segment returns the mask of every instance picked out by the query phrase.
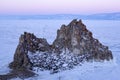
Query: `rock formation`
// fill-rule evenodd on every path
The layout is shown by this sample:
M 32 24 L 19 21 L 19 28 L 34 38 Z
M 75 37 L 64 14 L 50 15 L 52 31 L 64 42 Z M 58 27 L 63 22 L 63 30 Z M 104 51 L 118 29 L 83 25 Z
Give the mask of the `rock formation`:
M 53 72 L 56 72 L 67 69 L 70 69 L 77 65 L 81 64 L 81 62 L 86 61 L 92 60 L 97 61 L 101 61 L 113 59 L 112 53 L 108 48 L 108 47 L 101 44 L 97 39 L 93 38 L 92 33 L 93 32 L 90 32 L 82 22 L 80 19 L 78 22 L 75 18 L 70 24 L 66 25 L 62 25 L 60 29 L 57 32 L 57 36 L 52 45 L 49 45 L 45 38 L 38 38 L 33 34 L 25 32 L 24 34 L 20 36 L 19 43 L 18 45 L 15 53 L 13 62 L 8 66 L 13 69 L 22 69 L 20 68 L 29 69 L 33 69 L 33 67 L 37 67 L 42 70 L 49 70 Z
M 30 60 L 28 56 L 28 52 L 36 53 L 34 52 L 39 51 L 44 51 L 42 52 L 47 51 L 47 52 L 52 51 L 49 49 L 51 49 L 49 44 L 47 43 L 46 39 L 42 38 L 36 38 L 36 36 L 33 36 L 35 35 L 30 33 L 24 32 L 24 35 L 21 35 L 19 41 L 19 43 L 16 50 L 14 55 L 14 59 L 12 63 L 11 62 L 9 66 L 11 66 L 9 67 L 15 69 L 26 68 L 30 69 L 32 65 L 32 62 L 31 64 Z
M 88 31 L 86 27 L 82 22 L 81 20 L 77 21 L 75 18 L 70 24 L 66 26 L 67 25 L 62 25 L 60 29 L 60 30 L 57 31 L 57 37 L 53 43 L 53 46 L 57 48 L 59 49 L 57 50 L 61 50 L 60 51 L 68 49 L 69 52 L 74 54 L 85 55 L 85 54 L 89 55 L 88 59 L 101 60 L 106 60 L 104 59 L 108 60 L 112 59 L 112 54 L 110 50 L 108 50 L 108 47 L 101 44 L 98 40 L 93 38 L 92 33 L 93 32 Z

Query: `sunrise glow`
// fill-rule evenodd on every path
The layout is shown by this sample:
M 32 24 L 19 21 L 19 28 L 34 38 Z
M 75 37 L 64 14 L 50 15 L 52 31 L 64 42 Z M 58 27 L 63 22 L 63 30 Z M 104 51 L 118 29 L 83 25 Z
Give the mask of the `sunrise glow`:
M 120 0 L 0 0 L 0 14 L 89 14 L 98 13 L 115 12 L 119 12 L 120 10 Z

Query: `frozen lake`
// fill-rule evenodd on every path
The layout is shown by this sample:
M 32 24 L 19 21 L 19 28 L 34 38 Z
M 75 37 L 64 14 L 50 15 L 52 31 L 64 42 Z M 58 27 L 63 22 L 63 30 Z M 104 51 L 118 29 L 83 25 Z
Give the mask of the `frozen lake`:
M 119 80 L 120 78 L 119 74 L 120 74 L 120 35 L 120 21 L 106 20 L 83 20 L 83 22 L 87 27 L 90 31 L 92 31 L 95 38 L 99 39 L 102 44 L 109 46 L 109 47 L 113 54 L 114 60 L 109 63 L 110 62 L 102 63 L 94 63 L 87 64 L 87 63 L 81 67 L 77 67 L 73 70 L 71 71 L 67 71 L 59 73 L 59 76 L 63 76 L 64 74 L 64 77 L 61 77 L 61 80 L 90 80 L 91 77 L 91 80 Z M 59 29 L 63 23 L 67 25 L 71 20 L 0 20 L 0 74 L 3 74 L 9 71 L 8 65 L 13 59 L 14 54 L 17 44 L 18 46 L 19 37 L 24 31 L 33 33 L 38 36 L 36 37 L 46 38 L 49 43 L 52 43 L 56 36 L 57 29 Z M 38 77 L 37 78 L 34 79 L 40 80 L 57 80 L 58 76 L 58 74 L 50 75 L 49 73 L 45 72 L 40 72 L 42 73 L 38 73 L 42 76 L 42 78 Z M 46 75 L 50 76 L 46 78 L 45 75 Z M 70 77 L 71 74 L 73 78 Z M 81 70 L 84 69 L 86 70 Z M 97 69 L 96 67 L 97 65 Z M 34 80 L 33 78 L 32 80 Z M 104 76 L 106 77 L 103 77 Z

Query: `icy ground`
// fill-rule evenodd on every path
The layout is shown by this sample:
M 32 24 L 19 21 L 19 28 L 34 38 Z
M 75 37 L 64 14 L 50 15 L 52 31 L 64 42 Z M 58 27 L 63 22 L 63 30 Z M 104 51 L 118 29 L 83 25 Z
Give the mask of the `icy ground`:
M 94 21 L 87 20 L 83 20 L 83 22 L 87 27 L 89 30 L 93 32 L 95 38 L 99 39 L 100 41 L 101 42 L 106 45 L 109 46 L 110 50 L 112 50 L 114 59 L 113 60 L 109 62 L 105 61 L 104 63 L 99 62 L 87 63 L 87 62 L 85 63 L 81 66 L 76 66 L 74 69 L 60 72 L 61 73 L 54 74 L 50 74 L 50 72 L 48 71 L 40 71 L 36 72 L 39 76 L 27 79 L 25 80 L 120 80 L 120 75 L 119 77 L 120 71 L 120 30 L 120 21 L 114 21 L 108 20 L 100 21 L 92 20 Z M 8 68 L 8 64 L 13 60 L 13 57 L 16 47 L 17 46 L 20 34 L 21 34 L 25 31 L 29 32 L 33 32 L 38 37 L 42 37 L 47 38 L 48 42 L 51 43 L 55 39 L 57 28 L 58 30 L 63 23 L 67 24 L 72 20 L 0 20 L 0 74 L 4 74 L 9 72 L 11 70 Z M 22 80 L 18 78 L 14 79 L 11 80 Z

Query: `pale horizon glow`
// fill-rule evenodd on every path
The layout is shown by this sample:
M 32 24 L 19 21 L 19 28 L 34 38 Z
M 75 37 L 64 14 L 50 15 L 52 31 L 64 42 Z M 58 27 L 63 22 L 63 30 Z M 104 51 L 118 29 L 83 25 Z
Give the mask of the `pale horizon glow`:
M 35 14 L 33 15 L 40 14 L 88 14 L 101 13 L 116 12 L 120 12 L 120 0 L 0 0 L 0 14 L 16 14 L 20 15 L 18 14 L 24 15 L 29 14 L 27 15 Z

